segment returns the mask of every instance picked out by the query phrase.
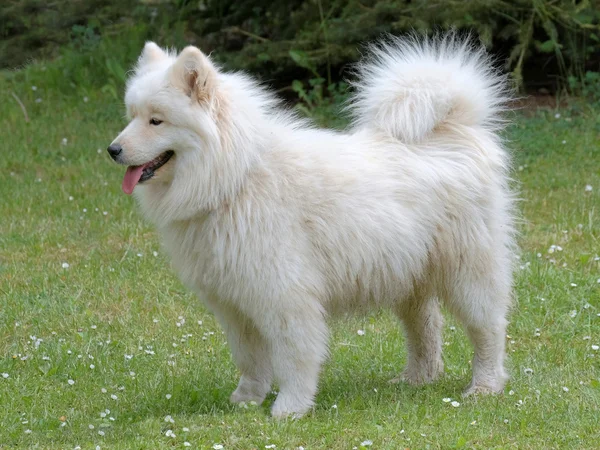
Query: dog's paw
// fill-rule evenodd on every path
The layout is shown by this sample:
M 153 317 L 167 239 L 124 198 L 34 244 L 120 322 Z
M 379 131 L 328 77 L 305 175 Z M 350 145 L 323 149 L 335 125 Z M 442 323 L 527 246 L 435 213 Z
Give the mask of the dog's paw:
M 278 419 L 286 419 L 284 418 L 299 419 L 312 409 L 313 403 L 312 401 L 295 401 L 278 396 L 272 407 L 271 412 L 273 418 Z
M 261 396 L 253 393 L 244 392 L 246 393 L 241 393 L 236 389 L 231 395 L 229 399 L 231 403 L 238 404 L 246 403 L 247 404 L 255 404 L 259 405 L 263 403 L 265 396 Z
M 463 392 L 462 396 L 465 397 L 480 395 L 491 395 L 502 394 L 504 387 L 504 383 L 480 384 L 475 384 L 471 383 Z
M 230 395 L 230 402 L 236 404 L 253 402 L 259 405 L 263 402 L 270 388 L 269 384 L 242 377 L 235 391 Z
M 444 368 L 442 360 L 440 360 L 424 368 L 407 367 L 400 376 L 394 378 L 388 381 L 389 383 L 394 384 L 402 382 L 412 385 L 417 386 L 434 382 L 442 376 Z

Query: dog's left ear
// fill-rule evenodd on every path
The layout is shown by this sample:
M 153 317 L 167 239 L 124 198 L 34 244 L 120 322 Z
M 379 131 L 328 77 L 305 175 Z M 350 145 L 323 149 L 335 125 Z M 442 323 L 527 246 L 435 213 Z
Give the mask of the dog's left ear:
M 214 99 L 217 81 L 217 71 L 207 56 L 202 53 L 198 48 L 191 46 L 187 46 L 178 56 L 172 68 L 172 81 L 174 85 L 180 88 L 189 96 L 199 102 L 210 102 Z

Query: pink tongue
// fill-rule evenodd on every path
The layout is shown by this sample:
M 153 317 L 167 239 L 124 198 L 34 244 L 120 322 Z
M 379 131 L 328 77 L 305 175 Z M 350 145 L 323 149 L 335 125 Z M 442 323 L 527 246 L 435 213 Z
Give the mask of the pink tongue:
M 141 178 L 144 167 L 143 164 L 139 166 L 129 166 L 126 171 L 123 181 L 122 185 L 122 189 L 126 194 L 131 195 L 136 185 Z

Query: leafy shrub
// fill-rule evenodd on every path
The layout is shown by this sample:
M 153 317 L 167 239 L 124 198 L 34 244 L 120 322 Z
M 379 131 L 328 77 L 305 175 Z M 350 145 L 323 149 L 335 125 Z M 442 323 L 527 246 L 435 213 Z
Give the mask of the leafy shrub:
M 55 76 L 71 87 L 98 86 L 116 97 L 121 92 L 126 70 L 136 58 L 145 39 L 152 39 L 164 46 L 198 45 L 228 68 L 248 70 L 279 88 L 293 87 L 290 91 L 302 98 L 304 107 L 314 109 L 342 91 L 343 85 L 338 84 L 345 76 L 347 63 L 358 60 L 364 43 L 380 37 L 384 33 L 400 34 L 413 30 L 428 32 L 451 27 L 471 31 L 502 61 L 506 62 L 504 69 L 512 71 L 516 86 L 527 89 L 546 87 L 553 91 L 565 88 L 577 93 L 592 89 L 588 73 L 600 73 L 600 0 L 470 0 L 293 0 L 281 2 L 268 0 L 77 0 L 49 2 L 42 0 L 4 0 L 0 6 L 0 67 L 16 67 L 35 57 L 59 57 L 61 70 Z

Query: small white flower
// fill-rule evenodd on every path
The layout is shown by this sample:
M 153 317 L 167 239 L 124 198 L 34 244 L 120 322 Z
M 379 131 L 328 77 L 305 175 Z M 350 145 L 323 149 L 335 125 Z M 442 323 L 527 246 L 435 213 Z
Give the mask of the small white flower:
M 442 401 L 446 403 L 448 403 L 452 401 L 452 399 L 450 398 L 443 398 Z
M 572 310 L 569 312 L 569 316 L 572 318 L 575 318 L 577 316 L 577 312 L 576 310 Z
M 136 374 L 134 371 L 131 371 L 129 372 L 130 376 L 134 377 Z
M 97 329 L 97 326 L 95 325 L 91 325 L 91 329 Z
M 165 396 L 167 400 L 171 399 L 172 395 L 170 394 L 166 394 Z
M 101 392 L 105 394 L 106 392 L 107 394 L 107 389 L 105 388 L 101 388 Z
M 90 366 L 90 369 L 95 369 L 95 365 L 94 364 L 90 364 L 89 368 Z
M 41 103 L 42 102 L 42 98 L 36 98 L 35 102 L 37 103 Z
M 265 445 L 265 449 L 272 449 L 276 448 L 276 445 L 274 444 L 268 444 L 270 445 Z
M 171 415 L 167 415 L 166 417 L 165 415 L 164 421 L 168 423 L 171 422 L 169 423 L 174 423 L 174 420 Z
M 9 378 L 10 374 L 9 376 L 9 373 L 3 373 L 1 374 L 2 378 L 6 379 Z
M 168 437 L 176 438 L 174 437 L 176 437 L 176 435 L 173 431 L 169 429 L 170 430 L 167 430 L 165 434 Z
M 510 390 L 509 392 L 509 396 L 510 394 L 511 396 L 515 394 L 516 393 L 512 390 Z
M 459 407 L 460 405 L 461 404 L 457 401 L 452 401 L 451 404 L 453 407 Z
M 32 87 L 31 85 L 31 89 L 34 91 L 36 91 L 37 90 L 37 86 L 33 85 Z
M 74 385 L 75 383 L 75 381 L 71 379 L 68 379 L 67 382 L 69 385 Z
M 562 144 L 566 144 L 567 142 L 568 141 L 564 140 L 563 139 Z
M 333 404 L 331 408 L 333 409 L 337 409 L 338 408 L 337 404 L 334 404 L 334 406 Z
M 508 419 L 504 419 L 503 423 L 504 422 L 506 424 L 510 423 L 509 422 L 509 420 Z
M 190 447 L 191 445 L 191 443 L 190 443 L 186 441 L 186 442 L 183 443 L 184 447 Z
M 117 395 L 113 394 L 110 395 L 111 399 L 116 400 L 118 399 Z
M 599 350 L 600 346 L 595 344 L 592 344 L 591 346 L 592 350 L 596 351 Z
M 365 335 L 365 331 L 361 329 L 360 328 L 357 332 L 358 335 L 361 336 Z
M 570 283 L 570 286 L 573 287 L 577 287 L 577 284 L 575 283 Z
M 68 141 L 68 140 L 66 137 L 62 139 L 62 145 L 67 145 Z
M 152 253 L 154 257 L 157 257 L 158 256 L 158 252 L 157 251 L 153 251 Z
M 528 375 L 532 375 L 533 373 L 533 369 L 529 368 L 525 368 L 524 371 L 524 373 Z
M 594 188 L 590 185 L 588 183 L 585 187 L 585 192 L 591 192 L 593 189 Z
M 188 432 L 190 431 L 189 428 L 185 427 L 183 427 L 182 430 L 184 432 Z
M 562 116 L 561 115 L 560 113 L 556 113 L 554 117 L 556 118 L 554 119 L 558 119 Z
M 63 262 L 62 264 L 62 268 L 64 269 L 68 269 L 69 268 L 69 264 L 67 262 Z
M 130 355 L 126 354 L 124 355 L 125 359 L 130 360 L 133 358 L 133 355 Z
M 569 392 L 569 388 L 565 386 L 561 388 L 563 389 L 562 390 L 565 392 Z
M 98 433 L 100 436 L 104 436 L 105 434 L 105 432 L 101 430 L 99 430 Z
M 361 447 L 365 447 L 372 446 L 373 442 L 370 440 L 366 440 L 360 443 Z
M 89 99 L 88 98 L 86 95 L 84 98 L 83 96 L 83 102 L 86 103 L 87 103 Z
M 100 415 L 101 418 L 105 418 L 107 414 L 105 413 L 107 412 L 101 412 Z
M 219 444 L 215 444 L 211 447 L 215 450 L 222 450 L 224 448 L 223 445 Z
M 108 212 L 107 211 L 103 211 L 103 213 L 101 213 L 105 216 L 107 216 Z
M 89 424 L 88 427 L 91 431 L 92 430 L 95 428 L 93 424 Z

